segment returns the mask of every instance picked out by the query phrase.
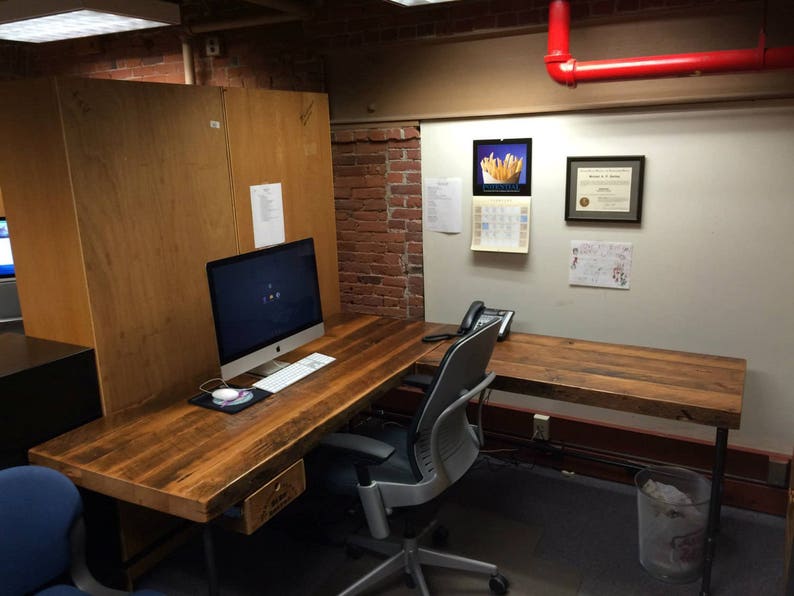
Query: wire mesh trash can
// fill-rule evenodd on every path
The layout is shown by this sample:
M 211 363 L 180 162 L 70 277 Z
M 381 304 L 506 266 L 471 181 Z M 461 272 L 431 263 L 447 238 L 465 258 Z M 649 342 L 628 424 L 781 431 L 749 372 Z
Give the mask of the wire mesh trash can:
M 686 469 L 672 466 L 651 466 L 636 473 L 635 481 L 638 491 L 639 561 L 649 574 L 658 579 L 673 583 L 686 583 L 698 579 L 702 572 L 710 493 L 710 481 L 701 475 Z

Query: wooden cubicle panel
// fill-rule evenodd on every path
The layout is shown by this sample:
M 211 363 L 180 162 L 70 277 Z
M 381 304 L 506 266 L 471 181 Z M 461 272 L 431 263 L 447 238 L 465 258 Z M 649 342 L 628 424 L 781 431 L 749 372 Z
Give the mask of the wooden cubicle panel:
M 58 80 L 65 139 L 70 162 L 74 202 L 85 268 L 105 411 L 110 412 L 168 393 L 181 400 L 195 392 L 200 382 L 217 375 L 218 361 L 205 270 L 205 262 L 235 253 L 236 247 L 220 89 L 83 79 Z
M 229 151 L 240 252 L 254 250 L 250 186 L 269 183 L 282 183 L 286 240 L 290 241 L 312 236 L 315 241 L 324 317 L 337 313 L 340 307 L 328 102 L 326 94 L 229 88 L 224 93 L 227 119 Z
M 13 245 L 18 289 L 26 333 L 31 336 L 91 347 L 95 346 L 78 230 L 71 191 L 68 157 L 64 144 L 55 81 L 45 79 L 4 83 L 0 88 L 0 127 L 3 131 L 3 141 L 0 145 L 0 181 L 6 214 L 13 227 Z
M 195 391 L 199 382 L 218 373 L 218 363 L 204 263 L 237 252 L 220 89 L 84 79 L 63 79 L 20 81 L 1 87 L 0 108 L 5 140 L 0 149 L 0 178 L 6 209 L 13 224 L 20 299 L 27 334 L 95 348 L 105 413 L 168 393 L 181 400 Z

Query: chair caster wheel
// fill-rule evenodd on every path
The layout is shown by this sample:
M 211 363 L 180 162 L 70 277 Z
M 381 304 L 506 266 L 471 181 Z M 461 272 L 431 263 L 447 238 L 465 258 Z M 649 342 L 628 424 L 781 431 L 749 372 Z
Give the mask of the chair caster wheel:
M 496 575 L 492 576 L 489 581 L 489 588 L 492 593 L 498 595 L 502 595 L 506 594 L 508 590 L 509 584 L 508 580 L 502 575 L 497 573 Z
M 444 526 L 439 526 L 433 531 L 432 538 L 432 542 L 433 546 L 438 547 L 443 547 L 447 546 L 449 539 L 450 534 L 448 529 Z

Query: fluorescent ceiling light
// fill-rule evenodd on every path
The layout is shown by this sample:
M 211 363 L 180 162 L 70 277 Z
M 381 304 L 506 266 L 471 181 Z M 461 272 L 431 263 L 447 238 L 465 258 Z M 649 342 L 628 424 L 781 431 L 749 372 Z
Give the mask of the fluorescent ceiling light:
M 158 0 L 5 0 L 0 3 L 0 39 L 38 43 L 180 24 L 179 5 Z
M 387 0 L 393 3 L 408 7 L 419 6 L 425 6 L 429 5 L 434 4 L 453 1 L 454 0 Z

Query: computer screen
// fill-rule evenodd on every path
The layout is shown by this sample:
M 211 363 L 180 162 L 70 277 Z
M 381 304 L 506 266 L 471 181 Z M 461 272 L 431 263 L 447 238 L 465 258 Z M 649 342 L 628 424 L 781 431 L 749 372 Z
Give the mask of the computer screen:
M 206 263 L 207 274 L 221 368 L 221 377 L 228 379 L 248 371 L 266 373 L 267 365 L 278 356 L 293 350 L 324 334 L 321 303 L 313 239 L 309 238 Z
M 9 234 L 7 221 L 5 217 L 0 217 L 0 279 L 15 278 L 15 272 L 12 254 Z

